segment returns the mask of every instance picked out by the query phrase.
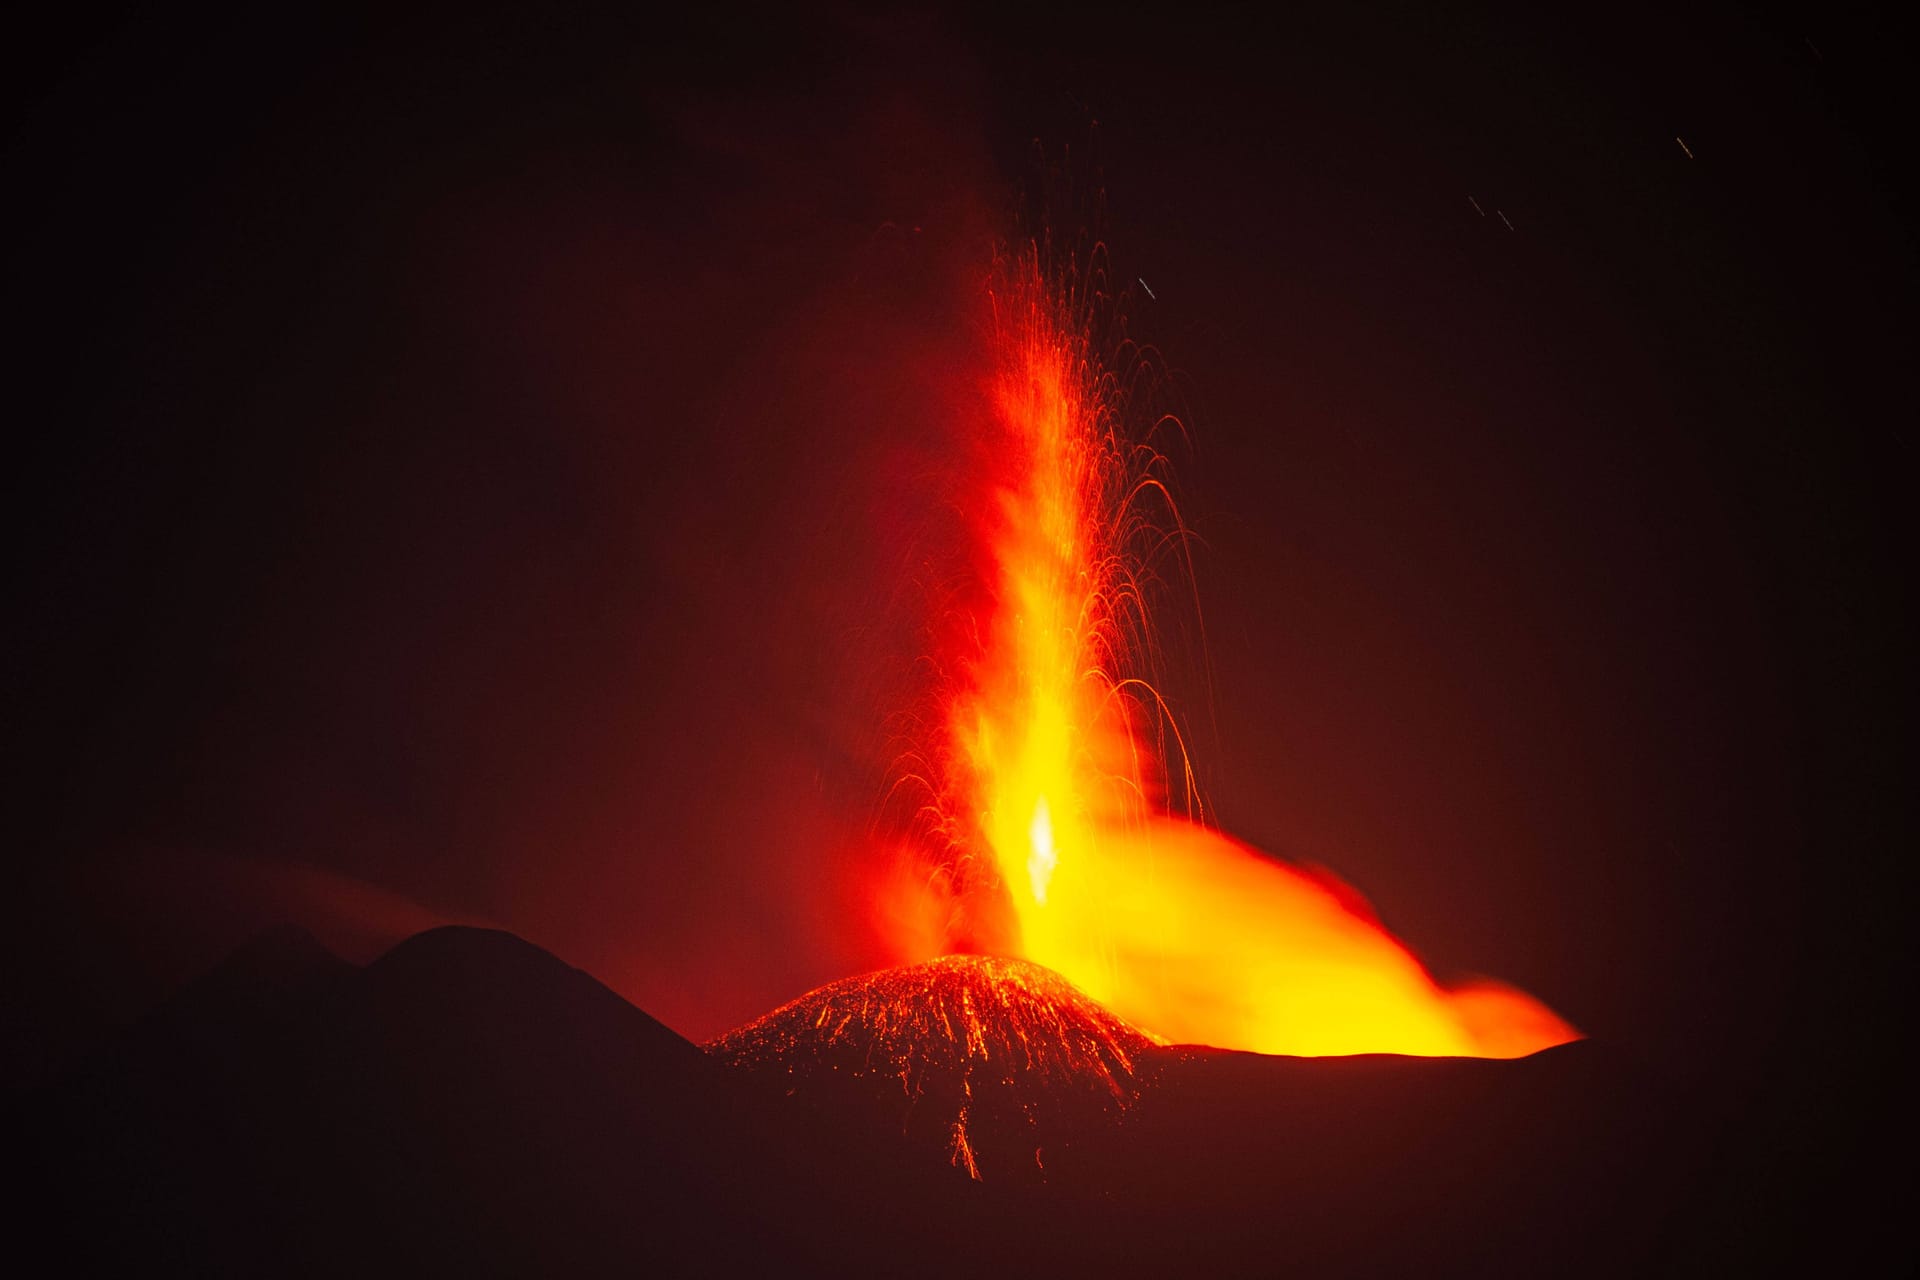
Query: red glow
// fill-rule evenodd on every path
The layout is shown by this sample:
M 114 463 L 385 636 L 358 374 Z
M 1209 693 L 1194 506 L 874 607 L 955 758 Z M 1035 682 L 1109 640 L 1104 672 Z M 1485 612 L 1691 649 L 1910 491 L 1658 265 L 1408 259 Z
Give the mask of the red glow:
M 977 537 L 988 586 L 986 604 L 948 619 L 933 656 L 950 675 L 942 742 L 921 754 L 935 762 L 928 811 L 943 849 L 935 874 L 890 885 L 884 915 L 898 953 L 911 958 L 964 947 L 1003 952 L 1049 967 L 1128 1020 L 1166 1039 L 1277 1053 L 1520 1056 L 1576 1037 L 1576 1032 L 1532 997 L 1491 982 L 1445 990 L 1346 886 L 1283 865 L 1167 808 L 1168 777 L 1189 815 L 1198 812 L 1181 742 L 1154 687 L 1134 672 L 1153 652 L 1146 607 L 1160 562 L 1184 546 L 1156 450 L 1122 433 L 1119 391 L 1090 349 L 1087 301 L 1072 287 L 1054 287 L 1032 253 L 1001 265 L 990 291 L 992 363 L 981 426 L 991 470 L 978 497 Z

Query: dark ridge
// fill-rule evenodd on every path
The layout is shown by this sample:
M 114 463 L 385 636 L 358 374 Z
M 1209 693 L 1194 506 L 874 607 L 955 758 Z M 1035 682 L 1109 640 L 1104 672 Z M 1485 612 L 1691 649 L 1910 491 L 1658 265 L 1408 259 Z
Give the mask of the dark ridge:
M 547 951 L 508 931 L 470 926 L 450 925 L 425 930 L 402 940 L 374 960 L 368 968 L 397 970 L 461 968 L 471 970 L 491 968 L 500 973 L 529 969 L 562 969 L 574 973 L 581 973 Z
M 279 924 L 254 936 L 204 976 L 185 987 L 175 1005 L 220 1004 L 225 1001 L 245 1001 L 261 1004 L 299 1002 L 355 971 L 358 967 L 334 954 L 307 931 L 291 924 Z
M 53 1092 L 80 1087 L 76 1082 L 118 1073 L 157 1087 L 174 1075 L 190 1075 L 227 1088 L 281 1054 L 298 1050 L 316 1014 L 361 970 L 333 953 L 308 932 L 288 923 L 257 933 L 209 971 L 180 988 L 171 999 L 135 1024 L 127 1033 L 52 1082 Z
M 927 1179 L 883 1148 L 864 1147 L 760 1098 L 701 1050 L 551 953 L 499 931 L 446 927 L 411 938 L 362 969 L 336 962 L 294 930 L 257 938 L 82 1070 L 19 1100 L 17 1159 L 34 1173 L 21 1213 L 54 1270 L 66 1273 L 172 1272 L 217 1276 L 383 1274 L 596 1274 L 609 1269 L 709 1274 L 763 1272 L 771 1262 L 811 1275 L 846 1253 L 857 1222 L 859 1248 L 899 1258 L 922 1229 L 948 1235 L 952 1215 L 968 1211 L 926 1193 Z
M 443 928 L 410 939 L 362 970 L 331 960 L 308 939 L 285 931 L 250 944 L 83 1072 L 27 1097 L 14 1119 L 18 1164 L 34 1172 L 19 1208 L 27 1247 L 54 1272 L 217 1276 L 383 1274 L 909 1274 L 924 1275 L 1407 1274 L 1616 1273 L 1658 1256 L 1668 1211 L 1703 1167 L 1685 1136 L 1690 1106 L 1651 1089 L 1594 1045 L 1580 1043 L 1517 1061 L 1400 1058 L 1296 1059 L 1155 1044 L 1046 970 L 1004 959 L 956 958 L 832 983 L 700 1049 L 551 954 L 505 933 Z M 959 1124 L 980 1182 L 954 1148 Z
M 354 967 L 333 953 L 308 931 L 290 923 L 281 923 L 260 932 L 238 948 L 215 969 L 210 976 L 229 975 L 245 980 L 281 983 L 306 979 L 318 974 L 342 971 Z
M 370 997 L 399 1011 L 413 1001 L 426 1006 L 416 1011 L 423 1016 L 444 1019 L 455 1015 L 508 1031 L 513 1026 L 570 1024 L 577 1030 L 602 1019 L 666 1058 L 692 1061 L 693 1047 L 679 1035 L 620 997 L 592 976 L 514 934 L 505 931 L 463 926 L 447 926 L 424 931 L 400 942 L 366 967 L 365 981 Z

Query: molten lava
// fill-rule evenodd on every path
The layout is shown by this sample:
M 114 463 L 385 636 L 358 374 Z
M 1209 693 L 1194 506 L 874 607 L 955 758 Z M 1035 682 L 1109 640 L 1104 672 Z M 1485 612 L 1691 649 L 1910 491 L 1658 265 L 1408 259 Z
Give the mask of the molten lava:
M 968 921 L 935 943 L 943 951 L 965 943 L 1022 957 L 1053 970 L 1122 1017 L 1171 1040 L 1274 1053 L 1522 1056 L 1578 1035 L 1532 997 L 1490 982 L 1446 990 L 1379 924 L 1352 889 L 1287 867 L 1166 809 L 1168 765 L 1178 766 L 1185 810 L 1197 810 L 1183 745 L 1161 698 L 1130 666 L 1152 658 L 1147 606 L 1159 560 L 1184 546 L 1158 452 L 1122 432 L 1121 392 L 1091 351 L 1092 301 L 1083 289 L 1049 280 L 1033 252 L 1001 266 L 990 293 L 992 366 L 981 421 L 987 470 L 976 533 L 986 577 L 982 603 L 935 641 L 935 661 L 950 674 L 943 743 L 921 754 L 938 762 L 930 807 L 949 852 L 940 874 L 913 882 L 908 894 L 947 900 L 893 905 L 892 919 Z M 927 946 L 925 932 L 900 947 Z

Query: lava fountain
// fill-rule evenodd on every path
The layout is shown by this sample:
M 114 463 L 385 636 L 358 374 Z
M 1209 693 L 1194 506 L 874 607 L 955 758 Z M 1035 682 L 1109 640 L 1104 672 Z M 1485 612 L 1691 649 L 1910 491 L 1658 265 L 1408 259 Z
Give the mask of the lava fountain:
M 984 573 L 976 603 L 943 614 L 931 659 L 945 677 L 936 741 L 920 746 L 910 780 L 923 789 L 936 873 L 902 880 L 890 919 L 919 922 L 920 936 L 900 938 L 903 954 L 930 941 L 940 950 L 984 950 L 1041 964 L 1130 1022 L 1170 1041 L 1306 1056 L 1377 1052 L 1514 1058 L 1578 1037 L 1576 1032 L 1533 997 L 1490 980 L 1445 987 L 1379 923 L 1358 893 L 1324 873 L 1298 870 L 1235 842 L 1205 824 L 1174 717 L 1147 677 L 1154 653 L 1149 613 L 1161 567 L 1187 547 L 1155 441 L 1127 436 L 1122 386 L 1093 349 L 1098 292 L 1071 273 L 1051 273 L 1035 247 L 998 263 L 987 292 L 990 363 L 981 409 L 975 544 Z

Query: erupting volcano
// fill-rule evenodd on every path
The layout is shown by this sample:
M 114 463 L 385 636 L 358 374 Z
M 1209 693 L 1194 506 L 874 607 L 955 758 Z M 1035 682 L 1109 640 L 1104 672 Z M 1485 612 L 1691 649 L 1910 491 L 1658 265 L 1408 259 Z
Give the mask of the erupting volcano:
M 63 1275 L 376 1276 L 1450 1277 L 1900 1273 L 1914 1253 L 1897 1153 L 1912 1086 L 1904 1052 L 1911 575 L 1904 547 L 1919 312 L 1898 43 L 1839 9 L 1505 8 L 1185 6 L 1152 12 L 912 1 L 779 7 L 462 5 L 454 12 L 40 5 L 14 47 L 6 245 L 18 414 L 15 614 L 6 636 L 10 875 L 1 1099 L 15 1168 L 13 1252 Z
M 1578 1036 L 1531 996 L 1487 980 L 1445 987 L 1377 921 L 1360 895 L 1328 874 L 1290 868 L 1206 826 L 1175 715 L 1148 678 L 1156 650 L 1151 605 L 1187 545 L 1155 434 L 1181 425 L 1165 414 L 1147 431 L 1130 434 L 1122 362 L 1144 363 L 1142 352 L 1125 344 L 1110 362 L 1094 348 L 1107 311 L 1099 254 L 1086 274 L 1050 269 L 1037 246 L 998 263 L 985 293 L 988 373 L 978 401 L 971 499 L 978 591 L 938 616 L 929 659 L 942 678 L 933 740 L 915 745 L 904 780 L 919 791 L 928 864 L 889 904 L 904 959 L 929 959 L 924 949 L 986 951 L 1042 964 L 1121 1017 L 1164 1039 L 1273 1053 L 1522 1056 Z M 876 978 L 862 1000 L 886 999 L 899 983 Z

